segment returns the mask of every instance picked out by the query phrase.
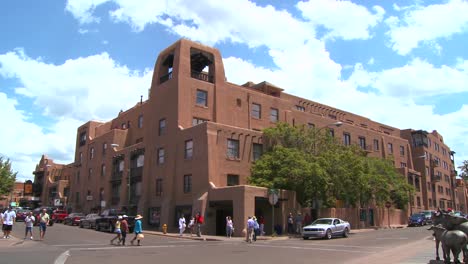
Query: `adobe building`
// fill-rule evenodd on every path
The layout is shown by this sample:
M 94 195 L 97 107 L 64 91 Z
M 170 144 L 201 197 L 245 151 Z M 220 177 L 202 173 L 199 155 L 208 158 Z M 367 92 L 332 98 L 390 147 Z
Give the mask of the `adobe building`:
M 15 182 L 13 186 L 13 190 L 8 194 L 1 197 L 0 198 L 0 210 L 2 210 L 9 207 L 10 206 L 15 207 L 22 206 L 23 202 L 31 199 L 31 195 L 28 193 L 27 188 L 29 181 L 25 182 Z
M 414 142 L 413 131 L 400 129 L 376 122 L 364 117 L 285 93 L 283 89 L 265 81 L 257 84 L 248 82 L 240 86 L 226 81 L 222 58 L 218 50 L 186 39 L 181 39 L 161 52 L 156 61 L 148 100 L 135 102 L 134 107 L 120 113 L 110 122 L 89 121 L 78 128 L 77 133 L 75 158 L 70 179 L 70 197 L 67 202 L 76 211 L 88 212 L 96 208 L 122 208 L 131 214 L 139 213 L 145 216 L 145 224 L 157 227 L 167 223 L 170 230 L 176 230 L 178 217 L 183 213 L 187 218 L 199 211 L 205 216 L 205 234 L 225 234 L 225 216 L 232 215 L 236 228 L 236 235 L 240 235 L 248 215 L 262 215 L 266 218 L 265 231 L 271 230 L 272 208 L 268 201 L 267 189 L 247 185 L 251 164 L 262 155 L 262 129 L 273 126 L 279 122 L 328 129 L 331 135 L 341 140 L 345 145 L 358 144 L 370 157 L 391 158 L 401 173 L 416 189 L 411 210 L 431 209 L 434 202 L 441 205 L 440 199 L 451 200 L 454 207 L 457 203 L 456 195 L 436 195 L 431 197 L 431 204 L 426 201 L 426 184 L 439 184 L 425 172 L 424 163 L 430 168 L 429 161 L 417 160 L 417 156 L 423 153 Z M 281 191 L 274 210 L 275 223 L 286 223 L 286 213 L 301 211 L 293 192 Z M 382 222 L 382 216 L 376 215 L 365 220 L 364 226 L 376 226 Z M 440 173 L 450 174 L 451 165 Z M 439 155 L 442 160 L 449 161 L 445 156 Z M 449 148 L 438 142 L 449 153 Z M 400 219 L 407 220 L 406 212 Z

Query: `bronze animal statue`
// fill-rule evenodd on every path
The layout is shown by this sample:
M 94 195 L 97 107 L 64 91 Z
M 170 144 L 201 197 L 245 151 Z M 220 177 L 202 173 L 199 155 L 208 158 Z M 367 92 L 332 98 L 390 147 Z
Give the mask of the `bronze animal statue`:
M 432 214 L 433 225 L 440 225 L 448 230 L 459 230 L 463 232 L 468 236 L 468 219 L 464 218 L 465 217 L 456 216 L 445 211 L 438 209 L 437 211 Z M 436 257 L 438 257 L 438 247 L 437 238 L 436 241 Z M 468 264 L 468 255 L 464 255 L 464 262 Z M 464 250 L 468 252 L 468 249 Z M 439 258 L 436 259 L 439 260 Z
M 433 230 L 436 240 L 436 248 L 437 260 L 439 260 L 438 253 L 438 246 L 439 240 L 442 244 L 443 256 L 445 263 L 450 263 L 450 253 L 452 253 L 454 259 L 454 263 L 460 263 L 458 258 L 461 251 L 463 251 L 463 255 L 466 260 L 467 253 L 468 253 L 467 249 L 468 237 L 465 233 L 459 230 L 448 230 L 439 225 L 437 226 L 431 226 L 428 230 Z

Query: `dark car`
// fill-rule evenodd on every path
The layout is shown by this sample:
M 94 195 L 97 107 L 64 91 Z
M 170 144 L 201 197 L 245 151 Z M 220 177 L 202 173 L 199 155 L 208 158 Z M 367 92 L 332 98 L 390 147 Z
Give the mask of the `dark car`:
M 427 224 L 427 222 L 426 218 L 424 214 L 418 213 L 419 214 L 414 214 L 410 216 L 408 222 L 408 226 L 422 226 Z
M 94 213 L 86 215 L 84 218 L 81 219 L 79 224 L 80 228 L 87 228 L 92 229 L 96 227 L 96 219 L 100 218 L 101 217 L 97 214 Z
M 16 218 L 15 220 L 19 222 L 24 222 L 24 220 L 29 212 L 31 211 L 26 209 L 25 209 L 21 209 L 16 212 Z
M 82 218 L 83 218 L 86 216 L 82 213 L 72 213 L 65 217 L 63 221 L 64 225 L 79 225 Z

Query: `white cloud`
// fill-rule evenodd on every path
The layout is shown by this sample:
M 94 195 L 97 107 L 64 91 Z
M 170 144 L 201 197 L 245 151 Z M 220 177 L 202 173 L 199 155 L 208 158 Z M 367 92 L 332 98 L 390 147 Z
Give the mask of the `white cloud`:
M 66 9 L 68 11 L 77 19 L 78 19 L 81 24 L 94 23 L 99 23 L 100 19 L 96 17 L 95 18 L 92 14 L 95 10 L 96 7 L 108 1 L 109 0 L 82 0 L 76 1 L 72 0 L 68 0 L 67 2 Z
M 314 25 L 321 25 L 330 30 L 326 37 L 339 37 L 346 40 L 357 39 L 366 39 L 370 38 L 370 29 L 382 21 L 385 11 L 382 7 L 378 6 L 373 7 L 375 14 L 371 13 L 366 7 L 348 1 L 326 0 L 314 0 L 310 1 L 297 3 L 297 8 L 302 12 L 302 16 Z
M 405 9 L 402 18 L 392 17 L 386 20 L 391 30 L 387 33 L 390 38 L 390 45 L 399 55 L 406 55 L 416 48 L 422 43 L 425 43 L 442 38 L 448 38 L 455 34 L 468 31 L 468 2 L 463 0 L 451 0 L 444 4 L 435 4 L 424 7 L 416 6 L 410 9 Z

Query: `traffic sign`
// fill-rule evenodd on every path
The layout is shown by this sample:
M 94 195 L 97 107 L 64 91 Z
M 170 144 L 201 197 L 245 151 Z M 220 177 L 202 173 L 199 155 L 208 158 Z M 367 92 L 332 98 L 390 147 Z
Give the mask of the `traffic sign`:
M 278 194 L 278 190 L 276 189 L 269 189 L 268 192 L 269 197 L 269 201 L 271 205 L 275 205 L 278 201 L 279 196 Z
M 60 206 L 61 204 L 61 200 L 59 199 L 54 199 L 54 206 Z

